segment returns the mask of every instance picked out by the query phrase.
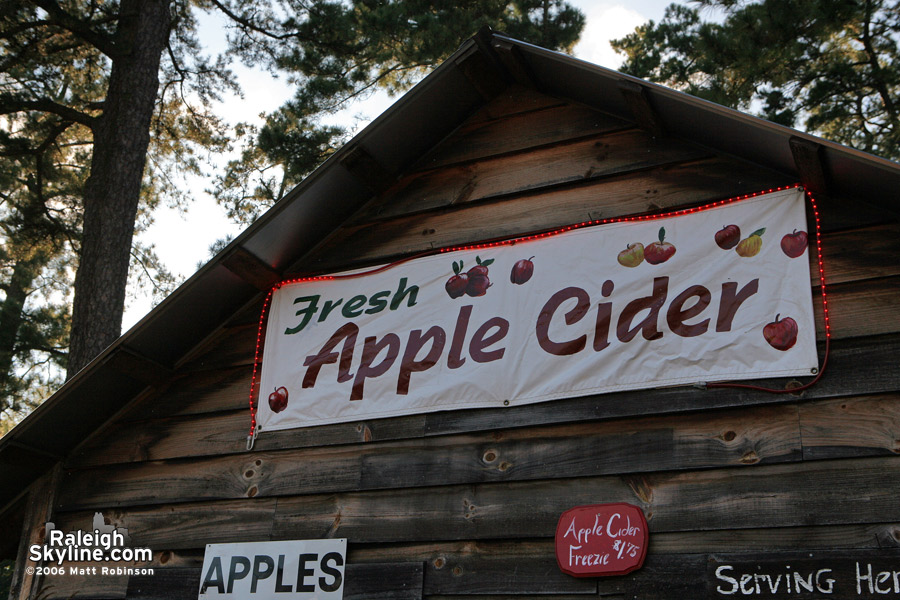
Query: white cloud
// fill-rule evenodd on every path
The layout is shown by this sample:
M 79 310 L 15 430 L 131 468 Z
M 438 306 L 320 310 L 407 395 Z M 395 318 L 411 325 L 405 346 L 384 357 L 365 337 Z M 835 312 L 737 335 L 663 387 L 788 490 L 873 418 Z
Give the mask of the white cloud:
M 615 53 L 609 43 L 610 39 L 620 38 L 634 31 L 636 27 L 647 21 L 646 17 L 622 4 L 599 4 L 581 1 L 573 3 L 585 13 L 587 20 L 579 42 L 574 49 L 575 56 L 586 61 L 610 68 L 615 69 L 623 62 L 624 57 Z

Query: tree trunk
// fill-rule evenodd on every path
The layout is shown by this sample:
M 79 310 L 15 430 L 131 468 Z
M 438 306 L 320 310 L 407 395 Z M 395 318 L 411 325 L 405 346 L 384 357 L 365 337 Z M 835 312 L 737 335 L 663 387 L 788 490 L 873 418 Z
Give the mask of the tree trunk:
M 122 0 L 108 90 L 102 115 L 94 128 L 94 145 L 90 175 L 85 185 L 83 234 L 80 261 L 76 276 L 67 377 L 71 378 L 120 335 L 132 240 L 145 160 L 150 137 L 149 129 L 159 85 L 158 74 L 161 56 L 169 36 L 171 23 L 168 0 Z
M 3 399 L 0 409 L 5 410 L 9 408 L 17 409 L 19 386 L 15 386 L 17 379 L 12 370 L 19 336 L 19 330 L 23 321 L 25 303 L 33 287 L 33 282 L 43 266 L 43 256 L 35 256 L 30 258 L 17 260 L 5 291 L 7 295 L 0 305 L 0 395 Z

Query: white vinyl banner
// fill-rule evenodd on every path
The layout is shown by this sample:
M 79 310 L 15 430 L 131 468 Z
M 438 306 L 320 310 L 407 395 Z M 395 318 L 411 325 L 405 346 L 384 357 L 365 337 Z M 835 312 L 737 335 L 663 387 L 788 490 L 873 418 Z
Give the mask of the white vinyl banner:
M 269 309 L 262 363 L 258 424 L 264 431 L 443 410 L 520 405 L 588 394 L 725 380 L 810 375 L 818 368 L 803 191 L 788 189 L 677 216 L 604 224 L 504 245 L 449 252 L 417 259 L 361 276 L 285 284 L 274 291 Z

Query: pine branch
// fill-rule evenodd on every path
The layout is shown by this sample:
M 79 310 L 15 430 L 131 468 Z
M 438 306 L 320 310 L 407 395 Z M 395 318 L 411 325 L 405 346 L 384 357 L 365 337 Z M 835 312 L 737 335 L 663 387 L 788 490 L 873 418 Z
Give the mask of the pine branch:
M 117 49 L 111 36 L 98 31 L 92 27 L 97 23 L 76 18 L 67 12 L 54 0 L 35 0 L 35 4 L 47 12 L 52 22 L 89 43 L 110 58 L 114 58 L 117 53 Z
M 18 24 L 17 26 L 6 29 L 0 32 L 0 39 L 12 39 L 16 36 L 29 30 L 46 26 L 52 24 L 52 22 L 48 20 L 38 20 L 36 21 L 26 22 Z
M 297 37 L 296 33 L 277 34 L 255 24 L 247 18 L 239 16 L 232 11 L 218 0 L 211 0 L 212 4 L 222 12 L 229 18 L 244 28 L 258 33 L 272 39 L 281 41 Z
M 54 102 L 48 99 L 28 100 L 13 97 L 9 95 L 0 95 L 0 115 L 13 114 L 18 112 L 31 111 L 38 111 L 57 115 L 68 121 L 80 123 L 88 127 L 94 128 L 97 118 L 70 107 Z
M 891 121 L 895 121 L 897 117 L 893 101 L 885 83 L 885 78 L 879 60 L 877 53 L 872 43 L 870 28 L 872 17 L 872 10 L 871 2 L 867 0 L 865 12 L 865 18 L 862 41 L 873 75 L 873 80 L 872 85 L 877 91 L 889 116 Z

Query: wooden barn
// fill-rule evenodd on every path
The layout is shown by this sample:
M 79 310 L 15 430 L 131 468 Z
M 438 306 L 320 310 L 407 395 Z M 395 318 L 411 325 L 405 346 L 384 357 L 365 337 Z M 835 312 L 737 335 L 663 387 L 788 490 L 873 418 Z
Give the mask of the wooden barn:
M 900 598 L 900 227 L 900 165 L 485 30 L 480 33 L 365 129 L 0 441 L 0 558 L 15 560 L 10 599 L 240 597 L 230 586 L 248 570 L 206 571 L 203 563 L 238 544 L 284 542 L 251 547 L 278 553 L 291 541 L 342 542 L 318 580 L 347 599 L 656 598 Z M 631 386 L 606 376 L 608 388 L 571 386 L 564 372 L 534 364 L 527 376 L 570 390 L 521 404 L 502 390 L 518 385 L 515 364 L 486 376 L 499 395 L 483 403 L 476 387 L 450 385 L 456 402 L 413 411 L 318 417 L 298 426 L 282 425 L 277 385 L 266 384 L 272 343 L 259 317 L 283 282 L 389 264 L 440 263 L 439 292 L 454 312 L 509 288 L 546 309 L 555 290 L 538 287 L 546 261 L 513 272 L 485 258 L 517 241 L 524 261 L 537 234 L 600 233 L 606 225 L 652 227 L 643 252 L 648 263 L 660 218 L 687 219 L 664 228 L 684 257 L 691 220 L 774 190 L 796 190 L 805 203 L 802 286 L 815 336 L 806 327 L 807 373 L 780 371 L 740 379 L 738 388 L 668 377 L 667 370 L 688 359 L 671 350 L 655 364 L 656 386 Z M 638 564 L 604 573 L 571 573 L 556 554 L 567 533 L 561 515 L 579 507 L 637 510 L 628 527 L 648 535 Z M 152 555 L 101 573 L 102 561 L 63 562 L 31 552 L 49 536 L 47 523 L 65 533 L 127 529 L 129 547 L 151 549 Z M 556 304 L 555 321 L 590 321 L 590 331 L 624 347 L 637 328 L 624 332 L 611 285 L 592 289 L 583 274 L 554 266 L 555 276 L 572 280 Z M 358 280 L 363 301 L 350 298 L 323 323 L 333 330 L 343 317 L 413 305 L 416 280 L 393 276 L 389 294 Z M 694 316 L 710 302 L 696 285 L 658 317 L 665 327 L 700 327 L 708 339 L 716 317 Z M 474 333 L 467 367 L 498 356 L 502 318 Z M 567 352 L 595 358 L 604 346 L 582 336 L 580 348 L 551 341 L 565 335 L 544 325 L 548 365 Z M 244 597 L 316 598 L 312 562 L 276 594 L 248 593 Z M 468 272 L 469 287 L 490 269 L 492 286 L 454 299 L 448 278 Z M 331 337 L 332 354 L 317 354 L 321 380 L 335 385 L 341 339 Z M 407 349 L 407 385 L 426 381 L 428 365 Z M 453 361 L 450 329 L 411 332 L 423 350 L 445 332 Z M 780 252 L 774 221 L 760 237 L 765 251 Z M 645 263 L 623 272 L 644 272 L 646 292 L 663 280 Z M 601 540 L 602 527 L 577 525 L 579 542 Z M 378 404 L 368 397 L 332 399 L 343 408 Z M 600 565 L 622 556 L 617 544 L 594 555 Z M 741 250 L 711 248 L 709 255 L 743 261 Z M 252 564 L 255 576 L 272 579 L 273 561 Z M 819 266 L 823 264 L 830 326 L 827 331 Z M 353 382 L 377 391 L 376 365 L 369 361 L 371 379 Z M 723 284 L 721 293 L 742 299 L 752 292 Z M 305 324 L 312 302 L 288 314 Z M 731 318 L 720 307 L 716 330 L 727 330 Z M 250 441 L 251 418 L 269 423 Z M 655 344 L 646 329 L 629 344 Z M 608 537 L 616 518 L 602 514 Z

